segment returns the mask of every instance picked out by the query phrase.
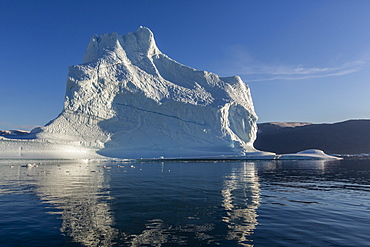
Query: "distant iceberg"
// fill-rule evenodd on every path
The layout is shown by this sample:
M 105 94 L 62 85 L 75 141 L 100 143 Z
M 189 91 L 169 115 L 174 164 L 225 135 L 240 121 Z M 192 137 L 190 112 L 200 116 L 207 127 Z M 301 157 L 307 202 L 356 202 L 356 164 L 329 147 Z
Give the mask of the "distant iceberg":
M 288 154 L 278 155 L 277 154 L 276 159 L 285 160 L 305 160 L 310 159 L 314 160 L 329 159 L 335 160 L 340 158 L 333 156 L 325 154 L 322 150 L 314 149 L 308 149 L 310 150 L 306 150 L 293 154 Z
M 43 127 L 35 128 L 28 134 L 0 136 L 0 158 L 20 158 L 73 159 L 115 158 L 124 159 L 205 159 L 209 158 L 224 159 L 276 159 L 275 153 L 267 153 L 256 150 L 253 146 L 257 131 L 257 118 L 248 86 L 238 76 L 222 77 L 210 72 L 196 70 L 178 63 L 162 53 L 156 45 L 152 32 L 147 27 L 140 27 L 136 32 L 123 35 L 115 33 L 92 36 L 84 57 L 83 64 L 69 67 L 63 111 L 58 116 Z

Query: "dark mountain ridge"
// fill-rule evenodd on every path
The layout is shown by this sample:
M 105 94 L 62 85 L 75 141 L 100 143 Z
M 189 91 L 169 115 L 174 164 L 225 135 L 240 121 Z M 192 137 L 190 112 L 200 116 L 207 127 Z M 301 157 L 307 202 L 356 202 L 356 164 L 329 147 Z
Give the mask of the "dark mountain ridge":
M 351 120 L 330 124 L 293 123 L 266 123 L 258 124 L 258 132 L 256 141 L 254 143 L 255 148 L 260 150 L 274 152 L 278 154 L 289 153 L 293 153 L 308 149 L 318 149 L 322 150 L 326 153 L 333 154 L 351 154 L 370 153 L 370 120 L 360 119 L 362 120 Z

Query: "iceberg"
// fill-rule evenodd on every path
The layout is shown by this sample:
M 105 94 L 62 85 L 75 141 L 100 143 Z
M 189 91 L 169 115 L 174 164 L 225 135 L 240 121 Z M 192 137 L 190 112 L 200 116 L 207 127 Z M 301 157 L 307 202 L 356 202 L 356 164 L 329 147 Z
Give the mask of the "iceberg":
M 0 137 L 1 157 L 12 158 L 90 158 L 109 157 L 130 159 L 167 157 L 165 158 L 231 155 L 241 155 L 247 152 L 254 152 L 253 143 L 256 137 L 257 128 L 256 124 L 257 118 L 248 86 L 238 77 L 220 77 L 213 73 L 196 70 L 178 63 L 162 53 L 156 45 L 153 34 L 147 27 L 140 27 L 136 32 L 123 35 L 115 33 L 92 36 L 83 60 L 83 64 L 70 67 L 67 80 L 64 108 L 58 117 L 42 127 L 34 129 L 28 134 L 19 136 L 15 135 L 5 135 Z
M 136 32 L 123 35 L 116 33 L 104 34 L 100 36 L 93 35 L 90 40 L 82 64 L 69 67 L 63 111 L 58 116 L 43 127 L 34 128 L 31 132 L 18 135 L 0 135 L 0 158 L 84 159 L 116 158 L 121 159 L 200 159 L 206 158 L 227 159 L 275 159 L 275 154 L 256 150 L 253 146 L 257 131 L 257 116 L 254 110 L 250 89 L 238 76 L 222 77 L 210 72 L 197 70 L 174 61 L 159 50 L 155 42 L 153 34 L 147 27 L 140 27 Z
M 314 149 L 309 149 L 307 150 L 301 151 L 297 153 L 293 154 L 288 154 L 278 155 L 277 154 L 276 159 L 285 160 L 308 160 L 306 159 L 315 160 L 324 160 L 322 159 L 329 160 L 336 160 L 341 158 L 334 156 L 325 154 L 322 150 Z

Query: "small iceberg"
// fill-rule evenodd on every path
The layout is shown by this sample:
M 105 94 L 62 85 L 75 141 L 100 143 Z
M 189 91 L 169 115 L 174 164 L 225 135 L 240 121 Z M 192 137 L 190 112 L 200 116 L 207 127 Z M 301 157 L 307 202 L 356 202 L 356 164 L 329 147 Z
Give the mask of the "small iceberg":
M 38 165 L 34 163 L 32 164 L 30 163 L 21 167 L 33 168 L 38 167 Z
M 275 158 L 277 159 L 282 160 L 340 160 L 341 158 L 330 155 L 324 153 L 324 151 L 316 149 L 308 149 L 310 150 L 306 150 L 293 154 L 287 154 L 279 155 Z

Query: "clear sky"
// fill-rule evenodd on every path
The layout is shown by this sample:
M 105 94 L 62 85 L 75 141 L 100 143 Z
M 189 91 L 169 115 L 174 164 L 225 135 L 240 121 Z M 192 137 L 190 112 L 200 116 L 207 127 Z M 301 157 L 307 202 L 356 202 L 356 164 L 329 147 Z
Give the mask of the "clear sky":
M 352 119 L 370 118 L 370 1 L 343 1 L 339 0 L 325 1 L 276 0 L 270 1 L 258 0 L 109 0 L 62 0 L 58 1 L 24 0 L 0 0 L 0 129 L 29 129 L 35 126 L 44 125 L 62 111 L 68 66 L 82 63 L 83 56 L 90 38 L 95 33 L 99 35 L 112 32 L 123 34 L 135 31 L 140 26 L 149 27 L 153 32 L 159 49 L 174 60 L 196 69 L 210 71 L 222 76 L 238 75 L 250 86 L 259 122 L 292 121 L 323 123 L 337 122 Z

